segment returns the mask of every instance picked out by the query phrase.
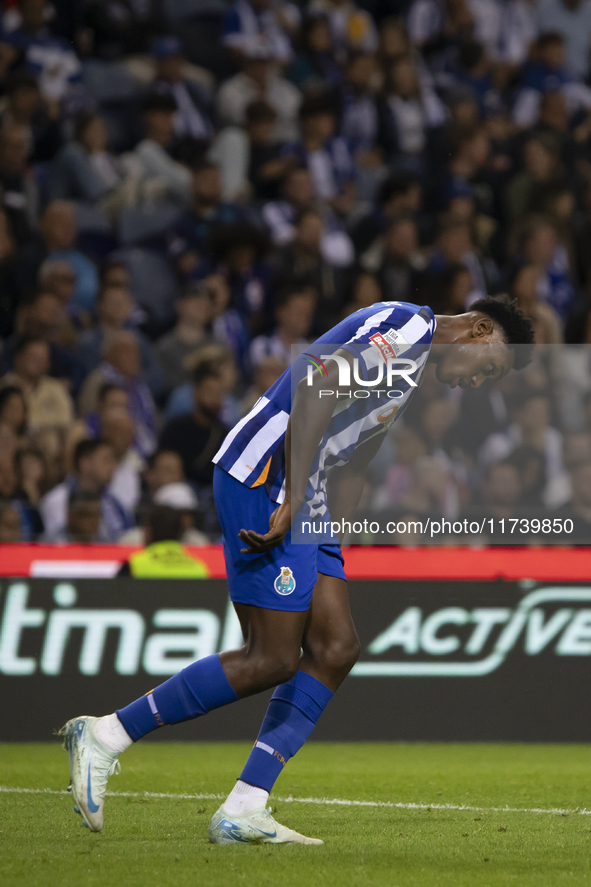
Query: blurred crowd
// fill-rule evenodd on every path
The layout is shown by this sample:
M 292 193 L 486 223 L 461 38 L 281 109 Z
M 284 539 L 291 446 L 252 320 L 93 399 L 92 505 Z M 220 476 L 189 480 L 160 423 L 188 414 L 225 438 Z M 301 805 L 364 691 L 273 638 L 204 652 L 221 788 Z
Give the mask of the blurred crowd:
M 591 0 L 116 0 L 5 0 L 0 21 L 0 541 L 141 541 L 147 510 L 154 502 L 183 512 L 185 541 L 198 545 L 220 539 L 212 496 L 213 457 L 225 435 L 286 368 L 296 351 L 344 317 L 379 300 L 404 300 L 430 306 L 438 314 L 459 314 L 485 294 L 510 293 L 533 320 L 539 345 L 591 345 Z M 373 466 L 360 512 L 457 516 L 484 514 L 576 513 L 591 528 L 591 364 L 585 348 L 568 348 L 555 357 L 541 349 L 530 370 L 483 394 L 442 391 L 430 376 Z

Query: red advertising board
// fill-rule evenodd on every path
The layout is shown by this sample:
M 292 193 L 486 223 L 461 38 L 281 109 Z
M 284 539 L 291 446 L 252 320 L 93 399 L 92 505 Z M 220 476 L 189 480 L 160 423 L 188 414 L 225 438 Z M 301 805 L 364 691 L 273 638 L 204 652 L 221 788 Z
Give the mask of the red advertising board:
M 376 547 L 354 546 L 344 550 L 347 574 L 350 579 L 461 580 L 484 581 L 498 579 L 513 581 L 527 579 L 546 581 L 591 581 L 591 547 L 497 547 L 485 548 L 463 547 Z M 136 548 L 114 545 L 79 545 L 5 544 L 0 546 L 0 576 L 9 577 L 22 576 L 88 578 L 110 578 Z M 222 546 L 189 549 L 192 554 L 207 565 L 211 578 L 225 578 L 225 569 Z

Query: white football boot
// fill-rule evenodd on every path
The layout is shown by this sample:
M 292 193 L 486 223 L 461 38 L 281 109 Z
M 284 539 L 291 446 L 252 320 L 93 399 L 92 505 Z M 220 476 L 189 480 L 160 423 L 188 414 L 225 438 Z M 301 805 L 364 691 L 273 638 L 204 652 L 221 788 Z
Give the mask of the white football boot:
M 307 837 L 280 824 L 274 819 L 270 808 L 259 810 L 239 816 L 227 815 L 222 805 L 213 816 L 209 826 L 208 834 L 210 842 L 216 844 L 234 844 L 238 843 L 263 844 L 269 843 L 308 844 L 318 845 L 323 844 L 322 840 Z
M 70 787 L 75 803 L 74 811 L 80 814 L 84 825 L 94 832 L 100 832 L 103 827 L 103 810 L 108 778 L 115 773 L 121 772 L 117 754 L 109 751 L 95 738 L 94 727 L 98 719 L 90 716 L 81 716 L 67 722 L 58 733 L 64 737 L 63 747 L 68 750 L 71 780 Z

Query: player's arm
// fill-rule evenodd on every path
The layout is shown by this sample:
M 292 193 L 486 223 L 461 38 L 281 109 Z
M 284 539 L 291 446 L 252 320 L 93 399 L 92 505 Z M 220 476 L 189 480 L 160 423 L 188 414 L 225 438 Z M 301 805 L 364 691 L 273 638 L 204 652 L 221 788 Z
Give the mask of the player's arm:
M 328 481 L 328 505 L 332 522 L 338 522 L 341 526 L 353 516 L 358 506 L 362 493 L 369 464 L 377 453 L 386 436 L 384 433 L 379 433 L 357 448 L 347 464 L 331 471 Z M 341 543 L 344 534 L 340 531 L 337 535 Z
M 250 530 L 242 529 L 238 536 L 250 547 L 242 549 L 243 553 L 265 553 L 283 542 L 295 517 L 304 503 L 306 489 L 318 447 L 330 422 L 337 401 L 338 381 L 338 365 L 331 360 L 327 375 L 322 381 L 323 390 L 334 392 L 318 397 L 318 387 L 308 387 L 304 378 L 298 385 L 294 398 L 285 438 L 285 500 L 272 514 L 269 521 L 269 531 L 263 534 Z M 353 358 L 349 352 L 343 350 L 335 354 L 345 357 L 352 366 Z

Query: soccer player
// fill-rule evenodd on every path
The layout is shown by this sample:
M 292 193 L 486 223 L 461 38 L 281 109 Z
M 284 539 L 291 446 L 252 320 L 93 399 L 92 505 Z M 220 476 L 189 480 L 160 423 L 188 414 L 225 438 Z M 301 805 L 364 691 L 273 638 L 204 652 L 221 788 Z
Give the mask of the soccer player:
M 103 718 L 83 716 L 70 720 L 61 730 L 68 753 L 75 808 L 91 831 L 101 831 L 107 778 L 119 768 L 118 755 L 140 738 L 162 726 L 195 718 L 240 699 L 276 686 L 261 729 L 238 782 L 210 822 L 209 839 L 214 843 L 319 843 L 276 822 L 265 803 L 286 762 L 297 753 L 312 732 L 322 712 L 358 658 L 359 642 L 350 612 L 341 550 L 335 538 L 294 541 L 297 524 L 303 531 L 305 516 L 343 522 L 355 513 L 367 469 L 393 421 L 398 418 L 416 387 L 428 359 L 433 360 L 438 380 L 451 386 L 478 387 L 486 380 L 500 381 L 512 368 L 518 369 L 530 362 L 533 327 L 513 302 L 491 298 L 475 302 L 467 314 L 435 317 L 430 308 L 397 302 L 379 302 L 346 318 L 301 355 L 226 438 L 215 458 L 214 495 L 223 532 L 229 591 L 246 640 L 243 648 L 202 658 L 130 704 Z M 398 374 L 376 387 L 375 382 L 396 366 Z

